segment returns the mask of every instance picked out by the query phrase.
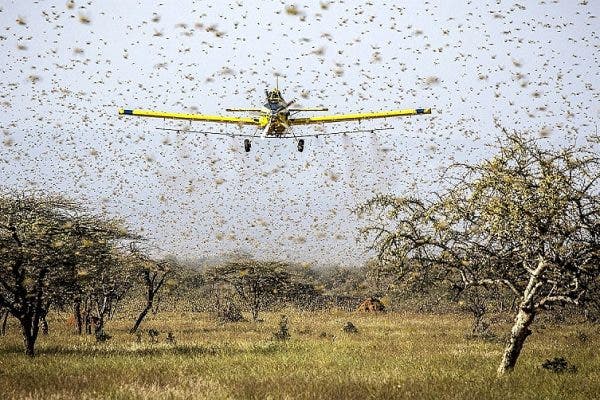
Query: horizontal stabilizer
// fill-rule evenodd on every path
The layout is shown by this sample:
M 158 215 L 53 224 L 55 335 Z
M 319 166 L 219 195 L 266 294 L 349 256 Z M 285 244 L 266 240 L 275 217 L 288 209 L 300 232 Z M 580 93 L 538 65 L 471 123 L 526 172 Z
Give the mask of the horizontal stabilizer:
M 266 110 L 263 108 L 228 108 L 224 111 L 231 112 L 263 112 Z
M 309 108 L 311 107 L 307 108 L 289 108 L 289 111 L 292 112 L 303 112 L 322 111 L 328 111 L 328 108 L 321 107 L 317 107 Z

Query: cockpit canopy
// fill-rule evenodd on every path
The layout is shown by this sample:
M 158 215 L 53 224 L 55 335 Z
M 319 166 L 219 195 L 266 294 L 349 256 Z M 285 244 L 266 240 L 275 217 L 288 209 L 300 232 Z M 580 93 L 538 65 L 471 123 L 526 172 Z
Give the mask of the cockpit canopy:
M 269 102 L 278 102 L 282 100 L 282 97 L 280 91 L 276 88 L 275 88 L 270 91 L 267 90 L 266 95 L 267 93 L 267 98 Z
M 266 95 L 267 99 L 267 104 L 266 102 L 265 107 L 273 111 L 280 109 L 285 103 L 283 99 L 280 91 L 276 88 L 275 88 L 271 90 L 265 90 Z

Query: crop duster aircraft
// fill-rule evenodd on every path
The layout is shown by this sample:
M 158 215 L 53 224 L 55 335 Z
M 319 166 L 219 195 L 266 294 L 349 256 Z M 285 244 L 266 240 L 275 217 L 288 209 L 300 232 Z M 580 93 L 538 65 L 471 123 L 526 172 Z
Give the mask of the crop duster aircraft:
M 244 150 L 249 153 L 251 146 L 250 138 L 294 138 L 297 143 L 298 151 L 302 152 L 304 148 L 304 137 L 313 137 L 362 132 L 373 132 L 392 128 L 379 128 L 360 130 L 352 130 L 324 133 L 305 134 L 297 135 L 293 133 L 292 127 L 301 125 L 319 124 L 352 121 L 359 121 L 368 119 L 431 114 L 431 108 L 421 108 L 374 112 L 305 117 L 296 118 L 295 115 L 301 112 L 310 112 L 325 111 L 329 109 L 320 107 L 312 108 L 293 108 L 294 101 L 285 102 L 278 87 L 271 90 L 265 90 L 266 102 L 262 108 L 230 108 L 225 110 L 229 112 L 244 112 L 257 114 L 256 116 L 246 117 L 177 113 L 137 109 L 119 109 L 119 115 L 127 115 L 158 118 L 223 123 L 231 123 L 241 125 L 248 125 L 256 127 L 256 134 L 231 134 L 223 132 L 214 132 L 196 131 L 180 128 L 157 128 L 164 130 L 181 131 L 237 137 L 244 137 Z

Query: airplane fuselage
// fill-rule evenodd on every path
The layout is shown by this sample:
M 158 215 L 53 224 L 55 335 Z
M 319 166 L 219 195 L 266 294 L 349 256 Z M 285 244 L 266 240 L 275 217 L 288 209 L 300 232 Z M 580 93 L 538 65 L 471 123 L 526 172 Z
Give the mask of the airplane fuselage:
M 265 134 L 269 136 L 275 136 L 284 135 L 290 126 L 289 119 L 290 114 L 288 107 L 292 104 L 285 101 L 277 88 L 270 91 L 266 91 L 266 95 L 267 101 L 264 105 L 265 111 L 261 119 L 261 126 L 266 129 Z

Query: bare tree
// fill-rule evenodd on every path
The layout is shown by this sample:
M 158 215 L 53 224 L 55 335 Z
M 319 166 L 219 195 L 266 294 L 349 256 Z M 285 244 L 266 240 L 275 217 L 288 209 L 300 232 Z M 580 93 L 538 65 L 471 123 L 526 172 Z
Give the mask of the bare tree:
M 364 228 L 364 233 L 373 239 L 373 246 L 382 262 L 395 263 L 400 270 L 417 272 L 421 269 L 435 270 L 445 279 L 450 279 L 464 287 L 483 285 L 505 287 L 519 297 L 519 306 L 505 351 L 498 369 L 499 376 L 512 370 L 531 331 L 530 327 L 537 313 L 555 305 L 568 304 L 578 305 L 589 283 L 599 273 L 600 204 L 598 190 L 599 160 L 596 154 L 580 149 L 544 150 L 535 141 L 505 131 L 506 138 L 500 143 L 499 153 L 489 160 L 475 165 L 455 165 L 450 188 L 429 199 L 387 196 L 378 196 L 359 208 L 359 214 L 375 216 L 375 224 Z
M 473 322 L 471 332 L 471 336 L 478 336 L 488 334 L 489 323 L 486 321 L 485 316 L 488 311 L 490 297 L 485 288 L 480 286 L 467 287 L 467 291 L 461 292 L 462 301 L 460 302 L 462 309 L 472 314 L 473 318 Z
M 145 296 L 145 305 L 138 317 L 133 327 L 131 328 L 130 333 L 135 333 L 143 321 L 147 314 L 153 307 L 157 293 L 162 289 L 167 279 L 173 272 L 173 261 L 161 260 L 163 261 L 155 261 L 140 254 L 136 254 L 137 260 L 133 261 L 136 267 L 137 276 L 142 280 Z

